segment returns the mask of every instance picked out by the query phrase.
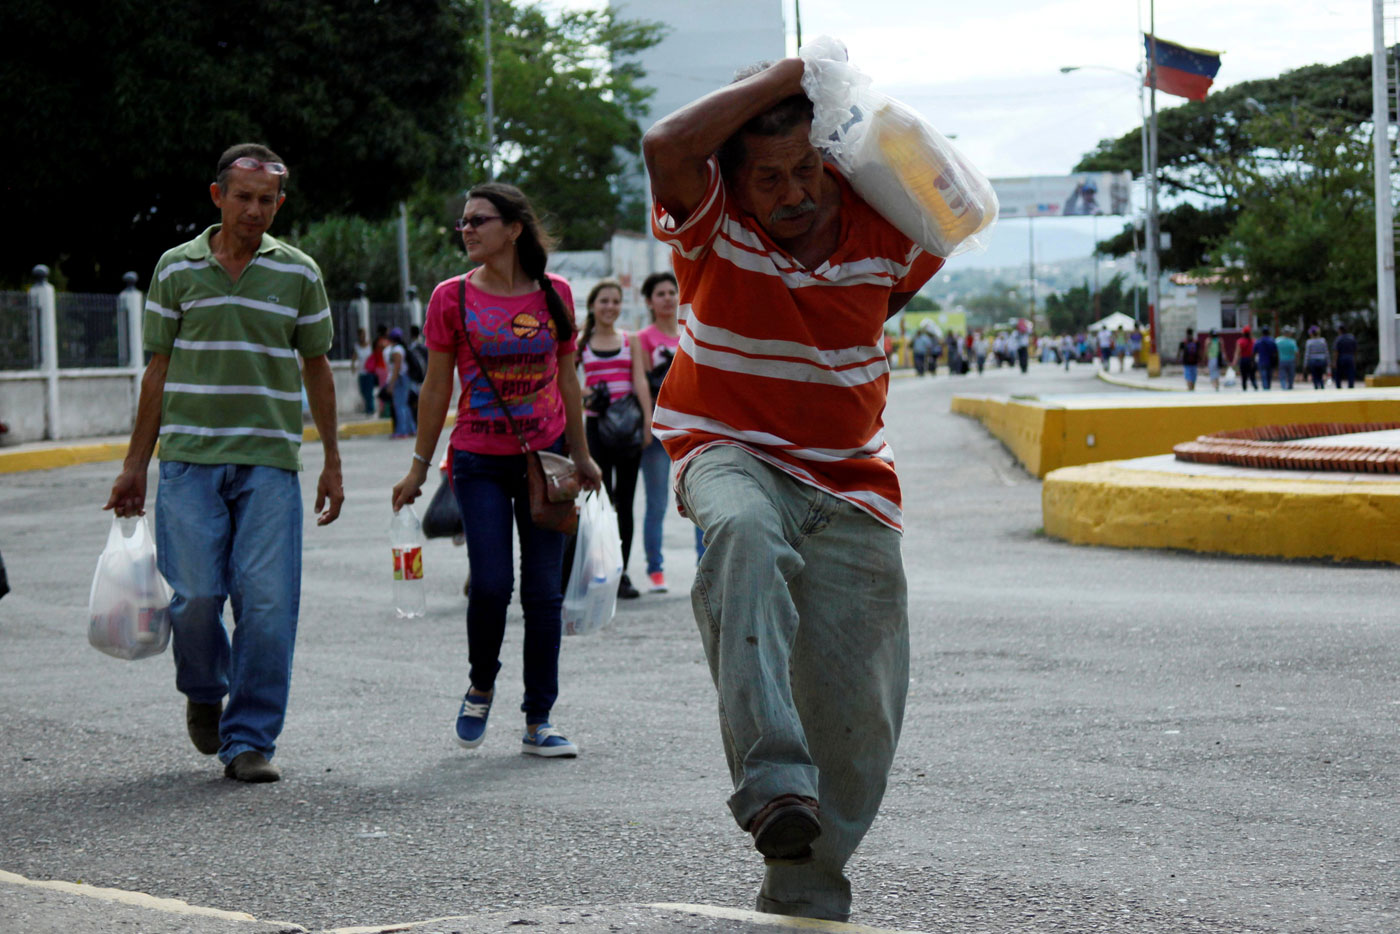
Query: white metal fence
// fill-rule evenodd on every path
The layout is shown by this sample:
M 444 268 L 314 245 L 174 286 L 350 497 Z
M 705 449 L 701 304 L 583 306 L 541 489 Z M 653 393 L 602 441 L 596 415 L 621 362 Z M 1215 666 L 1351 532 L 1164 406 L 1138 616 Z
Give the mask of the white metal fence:
M 129 433 L 133 421 L 146 357 L 141 342 L 144 294 L 135 287 L 136 274 L 125 274 L 126 289 L 114 294 L 60 293 L 49 283 L 47 267 L 35 267 L 35 284 L 26 292 L 0 291 L 0 417 L 11 429 L 4 437 L 6 443 Z M 335 336 L 329 358 L 337 363 L 338 401 L 344 414 L 358 411 L 362 404 L 351 368 L 341 361 L 353 360 L 357 331 L 362 328 L 372 337 L 379 325 L 405 330 L 422 323 L 423 307 L 414 294 L 407 303 L 370 303 L 359 286 L 359 298 L 331 304 Z

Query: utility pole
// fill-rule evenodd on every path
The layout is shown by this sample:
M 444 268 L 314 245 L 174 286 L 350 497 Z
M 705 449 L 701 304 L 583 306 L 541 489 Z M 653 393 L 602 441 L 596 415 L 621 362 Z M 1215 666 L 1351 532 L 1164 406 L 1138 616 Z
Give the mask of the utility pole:
M 795 19 L 796 31 L 796 41 L 799 51 L 802 44 L 802 34 L 800 8 L 800 0 L 794 0 Z
M 1377 280 L 1377 315 L 1379 360 L 1375 375 L 1379 377 L 1400 378 L 1400 368 L 1397 364 L 1397 350 L 1395 276 L 1395 259 L 1391 181 L 1390 177 L 1389 98 L 1387 83 L 1387 52 L 1384 41 L 1384 0 L 1373 0 L 1373 139 Z
M 1029 235 L 1029 295 L 1030 299 L 1029 308 L 1029 316 L 1031 333 L 1033 334 L 1035 329 L 1036 309 L 1036 291 L 1034 245 L 1034 233 L 1033 229 L 1034 213 L 1027 216 Z
M 485 102 L 487 158 L 487 180 L 494 180 L 494 161 L 495 155 L 493 70 L 491 36 L 491 0 L 483 0 L 485 67 Z
M 406 303 L 409 299 L 409 290 L 411 283 L 410 267 L 408 247 L 407 218 L 407 210 L 406 203 L 401 201 L 399 207 L 397 226 L 397 242 L 398 260 L 401 283 L 401 301 Z
M 1156 101 L 1157 81 L 1157 51 L 1155 31 L 1155 0 L 1150 5 L 1148 66 L 1150 111 L 1148 155 L 1148 193 L 1146 242 L 1148 287 L 1148 312 L 1152 352 L 1160 358 L 1161 350 L 1159 335 L 1158 318 L 1160 307 L 1160 279 L 1158 251 L 1160 243 L 1158 205 L 1158 138 Z

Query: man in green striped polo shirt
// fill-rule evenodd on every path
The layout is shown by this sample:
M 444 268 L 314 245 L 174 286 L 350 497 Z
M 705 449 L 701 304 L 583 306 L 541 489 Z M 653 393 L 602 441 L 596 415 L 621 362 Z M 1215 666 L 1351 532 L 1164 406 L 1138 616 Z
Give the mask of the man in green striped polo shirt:
M 142 381 L 137 416 L 126 458 L 106 506 L 121 516 L 144 514 L 147 469 L 158 438 L 160 442 L 156 528 L 159 567 L 174 591 L 171 608 L 177 689 L 186 695 L 187 732 L 199 752 L 219 755 L 228 777 L 251 782 L 277 781 L 281 773 L 270 763 L 285 717 L 299 607 L 302 543 L 301 457 L 303 384 L 325 453 L 315 506 L 320 526 L 336 520 L 343 500 L 333 377 L 325 355 L 333 342 L 329 305 L 319 268 L 309 256 L 265 234 L 286 196 L 287 167 L 273 151 L 258 144 L 239 144 L 222 154 L 209 190 L 222 222 L 161 256 L 151 280 L 144 320 L 144 348 L 152 355 Z M 221 619 L 224 600 L 230 598 L 236 627 L 231 641 Z

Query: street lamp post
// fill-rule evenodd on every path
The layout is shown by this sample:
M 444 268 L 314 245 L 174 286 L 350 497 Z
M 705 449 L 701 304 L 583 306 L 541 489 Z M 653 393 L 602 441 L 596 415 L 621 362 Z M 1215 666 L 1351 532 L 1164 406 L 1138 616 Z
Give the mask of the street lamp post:
M 1059 69 L 1062 74 L 1088 69 L 1109 71 L 1129 78 L 1134 81 L 1138 89 L 1141 147 L 1142 176 L 1145 184 L 1147 224 L 1148 232 L 1146 237 L 1149 302 L 1152 347 L 1155 351 L 1157 347 L 1156 321 L 1159 237 L 1156 233 L 1157 217 L 1155 157 L 1155 95 L 1153 99 L 1151 130 L 1149 135 L 1149 122 L 1145 112 L 1143 88 L 1145 84 L 1141 67 L 1136 73 L 1108 66 L 1092 65 L 1064 66 Z
M 1389 379 L 1400 375 L 1397 359 L 1394 232 L 1391 199 L 1389 123 L 1389 103 L 1387 87 L 1383 0 L 1373 0 L 1373 139 L 1377 272 L 1377 313 L 1379 360 L 1375 376 Z

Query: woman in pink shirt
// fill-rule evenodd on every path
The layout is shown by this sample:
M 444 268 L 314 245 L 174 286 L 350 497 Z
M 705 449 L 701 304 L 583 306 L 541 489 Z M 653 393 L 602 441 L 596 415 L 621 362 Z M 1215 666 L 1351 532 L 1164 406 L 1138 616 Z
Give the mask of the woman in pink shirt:
M 467 538 L 470 582 L 467 616 L 470 684 L 456 718 L 455 739 L 466 748 L 477 748 L 484 739 L 513 588 L 512 527 L 519 533 L 521 600 L 525 623 L 522 753 L 550 757 L 573 757 L 579 749 L 548 721 L 558 690 L 563 533 L 537 528 L 531 520 L 523 448 L 571 454 L 585 488 L 597 488 L 602 475 L 590 455 L 583 424 L 581 394 L 575 367 L 571 292 L 565 279 L 545 273 L 547 239 L 527 198 L 514 186 L 487 182 L 470 190 L 459 227 L 469 258 L 480 266 L 437 285 L 428 307 L 424 329 L 430 360 L 420 396 L 418 428 L 410 473 L 392 490 L 395 511 L 419 497 L 445 419 L 455 371 L 462 385 L 457 420 L 451 436 L 452 478 Z
M 641 290 L 653 323 L 638 332 L 637 337 L 643 357 L 642 364 L 647 372 L 653 402 L 679 345 L 678 298 L 677 280 L 670 271 L 650 274 L 644 281 Z M 668 506 L 671 462 L 662 445 L 656 442 L 643 448 L 641 464 L 646 500 L 643 535 L 650 592 L 661 593 L 667 591 L 662 550 L 662 529 Z
M 634 532 L 633 502 L 641 459 L 650 442 L 651 398 L 643 362 L 644 354 L 638 335 L 629 335 L 615 327 L 622 308 L 622 286 L 616 279 L 603 279 L 594 286 L 587 299 L 587 317 L 579 338 L 579 355 L 583 377 L 586 432 L 590 451 L 602 470 L 603 482 L 617 511 L 624 572 L 619 584 L 618 597 L 635 599 L 639 594 L 626 573 Z M 599 434 L 599 420 L 611 405 L 619 404 L 634 395 L 642 412 L 641 446 L 610 450 Z M 571 540 L 566 552 L 564 564 L 567 576 L 573 544 Z

